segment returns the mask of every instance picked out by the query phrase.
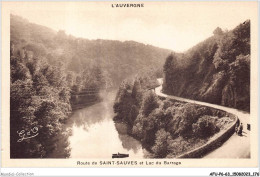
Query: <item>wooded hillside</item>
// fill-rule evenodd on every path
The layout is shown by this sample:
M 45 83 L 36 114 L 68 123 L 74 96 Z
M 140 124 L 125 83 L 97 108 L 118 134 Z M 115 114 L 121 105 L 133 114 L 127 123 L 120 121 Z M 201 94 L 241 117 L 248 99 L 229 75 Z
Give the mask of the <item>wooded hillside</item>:
M 77 75 L 98 65 L 103 71 L 107 78 L 111 78 L 109 84 L 116 87 L 126 78 L 128 78 L 144 70 L 150 69 L 154 70 L 162 75 L 162 67 L 165 59 L 170 52 L 170 50 L 163 49 L 156 47 L 132 41 L 127 41 L 123 42 L 110 40 L 89 40 L 68 35 L 63 31 L 58 31 L 58 32 L 43 26 L 31 23 L 25 19 L 11 14 L 11 40 L 17 50 L 24 48 L 28 51 L 33 51 L 34 55 L 44 57 L 47 59 L 50 64 L 56 64 L 61 62 L 67 70 L 72 72 Z
M 214 35 L 185 52 L 181 54 L 177 54 L 173 53 L 169 56 L 167 58 L 164 65 L 164 83 L 163 88 L 164 92 L 178 96 L 207 102 L 236 108 L 243 110 L 250 111 L 250 22 L 249 20 L 237 26 L 234 30 L 223 32 L 219 27 L 214 31 Z

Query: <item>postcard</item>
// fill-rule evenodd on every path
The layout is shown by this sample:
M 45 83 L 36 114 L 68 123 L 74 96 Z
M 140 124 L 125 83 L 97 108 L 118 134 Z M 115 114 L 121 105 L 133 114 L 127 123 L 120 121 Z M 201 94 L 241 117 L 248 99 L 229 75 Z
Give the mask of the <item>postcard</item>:
M 158 167 L 258 167 L 258 80 L 258 5 L 257 1 L 175 2 L 122 1 L 98 2 L 21 2 L 2 2 L 2 109 L 1 114 L 2 120 L 2 167 L 9 167 Z

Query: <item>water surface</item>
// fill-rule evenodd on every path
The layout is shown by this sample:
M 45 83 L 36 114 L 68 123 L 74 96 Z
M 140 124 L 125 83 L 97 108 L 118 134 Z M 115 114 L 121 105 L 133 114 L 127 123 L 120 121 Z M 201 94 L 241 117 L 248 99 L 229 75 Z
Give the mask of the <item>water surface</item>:
M 72 130 L 72 134 L 69 138 L 69 140 L 71 151 L 70 158 L 112 158 L 112 153 L 125 153 L 129 154 L 129 158 L 143 158 L 143 150 L 140 142 L 130 136 L 126 132 L 126 128 L 124 124 L 117 123 L 115 124 L 113 120 L 114 115 L 113 109 L 113 105 L 115 97 L 116 92 L 114 91 L 103 93 L 103 101 L 91 106 L 81 109 L 75 111 L 70 118 L 66 125 L 69 129 L 70 126 Z

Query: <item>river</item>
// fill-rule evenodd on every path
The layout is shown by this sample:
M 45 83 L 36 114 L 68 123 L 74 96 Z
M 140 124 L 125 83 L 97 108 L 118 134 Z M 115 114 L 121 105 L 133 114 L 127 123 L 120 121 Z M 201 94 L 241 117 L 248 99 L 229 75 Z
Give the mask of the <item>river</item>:
M 141 159 L 147 157 L 147 152 L 142 146 L 140 142 L 127 134 L 126 125 L 120 123 L 116 123 L 112 120 L 115 115 L 113 111 L 113 107 L 116 91 L 111 91 L 102 94 L 103 101 L 100 102 L 88 107 L 74 111 L 73 113 L 66 123 L 65 126 L 66 132 L 71 132 L 69 137 L 59 141 L 57 149 L 50 157 L 53 158 L 64 158 L 64 147 L 66 147 L 66 141 L 68 140 L 70 149 L 71 149 L 69 157 L 72 158 L 104 158 L 111 159 L 113 153 L 125 153 L 129 154 L 129 158 Z M 236 136 L 235 134 L 220 147 L 207 155 L 203 158 L 250 158 L 250 132 L 245 128 L 243 137 Z M 161 93 L 162 85 L 161 85 L 155 89 L 155 93 L 160 96 L 186 102 L 194 103 L 200 105 L 207 106 L 229 112 L 238 116 L 241 122 L 245 125 L 249 122 L 250 115 L 235 109 L 222 106 L 178 97 Z M 159 79 L 160 84 L 162 84 L 162 79 Z
M 112 153 L 125 153 L 129 154 L 129 158 L 143 158 L 144 152 L 141 143 L 126 133 L 126 127 L 122 124 L 114 123 L 113 118 L 114 116 L 113 107 L 116 91 L 112 91 L 102 94 L 103 100 L 100 102 L 88 107 L 74 111 L 69 120 L 66 124 L 66 127 L 71 128 L 72 134 L 69 138 L 69 142 L 71 150 L 70 158 L 112 158 Z

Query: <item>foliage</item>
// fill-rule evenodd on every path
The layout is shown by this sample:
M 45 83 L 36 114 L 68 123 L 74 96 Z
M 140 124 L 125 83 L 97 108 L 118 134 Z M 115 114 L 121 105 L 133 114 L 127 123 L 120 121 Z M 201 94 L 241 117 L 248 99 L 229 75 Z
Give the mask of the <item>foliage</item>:
M 164 129 L 161 129 L 156 132 L 156 138 L 154 146 L 153 145 L 152 150 L 155 154 L 157 158 L 164 158 L 168 155 L 169 151 L 169 145 L 172 140 L 170 133 L 165 131 Z
M 166 59 L 164 66 L 164 78 L 163 91 L 167 93 L 182 97 L 199 100 L 212 103 L 236 108 L 248 111 L 250 111 L 250 21 L 248 20 L 231 30 L 223 32 L 219 27 L 214 30 L 214 36 L 213 36 L 198 44 L 182 54 L 170 54 Z
M 157 158 L 174 157 L 203 144 L 207 141 L 208 138 L 218 132 L 222 121 L 216 121 L 226 115 L 223 111 L 210 109 L 210 108 L 188 103 L 183 103 L 166 99 L 162 100 L 157 97 L 155 93 L 146 89 L 142 89 L 145 83 L 136 78 L 133 82 L 126 81 L 121 84 L 118 92 L 114 106 L 114 110 L 116 114 L 114 120 L 119 121 L 124 121 L 127 125 L 128 133 L 132 135 L 143 143 L 142 144 L 149 152 L 147 156 L 151 158 Z
M 97 66 L 101 69 L 103 73 L 111 78 L 111 86 L 115 87 L 121 83 L 124 79 L 134 77 L 136 73 L 140 73 L 144 70 L 148 70 L 150 69 L 156 72 L 158 76 L 162 75 L 163 58 L 165 58 L 170 51 L 170 50 L 163 49 L 149 45 L 147 45 L 132 41 L 126 41 L 124 42 L 108 40 L 91 40 L 79 38 L 66 34 L 66 32 L 61 30 L 57 32 L 46 27 L 31 23 L 21 17 L 11 14 L 10 19 L 11 30 L 10 28 L 11 40 L 16 47 L 15 53 L 19 52 L 20 49 L 25 48 L 30 51 L 34 51 L 35 57 L 36 54 L 46 58 L 50 64 L 56 64 L 60 61 L 64 64 L 67 71 L 73 72 L 77 75 L 81 75 L 84 71 L 93 69 L 95 73 L 96 71 L 95 67 Z
M 165 89 L 166 84 L 167 85 L 171 85 L 173 81 L 173 76 L 172 78 L 173 72 L 174 70 L 172 69 L 176 68 L 176 55 L 172 53 L 171 53 L 166 59 L 165 63 L 163 67 L 164 75 L 164 79 L 163 84 Z
M 152 111 L 158 107 L 159 107 L 158 100 L 157 96 L 152 91 L 148 91 L 150 92 L 145 93 L 142 104 L 141 108 L 141 112 L 144 116 L 148 116 Z
M 168 123 L 172 117 L 171 116 L 171 115 L 167 113 L 163 110 L 159 108 L 157 108 L 148 116 L 147 117 L 143 114 L 140 113 L 134 123 L 133 130 L 133 134 L 141 139 L 142 142 L 147 145 L 153 145 L 154 143 L 155 138 L 155 134 L 159 129 L 163 128 L 167 128 Z
M 132 114 L 130 117 L 130 111 L 132 107 L 133 106 L 134 106 L 136 102 L 132 96 L 132 88 L 131 84 L 127 81 L 123 81 L 125 82 L 122 82 L 117 93 L 116 99 L 113 108 L 114 108 L 114 112 L 118 114 L 114 117 L 114 120 L 119 120 L 130 123 L 131 122 L 133 121 L 134 117 L 132 116 L 135 116 L 131 113 Z M 139 106 L 132 109 L 138 109 L 134 111 L 138 112 L 138 111 Z M 131 116 L 131 121 L 127 118 L 130 118 Z
M 125 80 L 120 84 L 115 101 L 113 108 L 114 108 L 114 112 L 118 114 L 114 117 L 114 120 L 120 120 L 128 123 L 132 126 L 136 118 L 139 113 L 140 109 L 150 109 L 148 108 L 144 108 L 143 99 L 143 98 L 146 94 L 145 92 L 151 87 L 155 87 L 156 84 L 157 86 L 157 81 L 155 76 L 148 71 L 137 74 L 133 80 Z
M 219 127 L 217 127 L 216 123 L 216 119 L 209 117 L 211 116 L 205 115 L 200 118 L 199 118 L 197 122 L 192 125 L 192 130 L 195 136 L 201 137 L 204 138 L 211 136 L 220 130 Z
M 11 84 L 10 88 L 11 92 L 10 99 L 11 117 L 10 115 L 11 123 L 11 158 L 41 158 L 48 157 L 56 148 L 57 139 L 62 137 L 60 136 L 63 128 L 61 123 L 67 118 L 71 111 L 70 102 L 70 90 L 67 85 L 64 71 L 62 67 L 58 68 L 50 65 L 40 58 L 35 58 L 26 54 L 24 57 L 11 55 Z M 36 137 L 18 142 L 19 137 L 17 132 L 21 132 L 23 129 L 26 133 L 35 127 L 38 127 L 38 134 Z M 63 157 L 69 157 L 69 149 L 64 148 Z
M 218 27 L 213 31 L 214 36 L 215 35 L 222 35 L 223 33 L 222 29 Z

